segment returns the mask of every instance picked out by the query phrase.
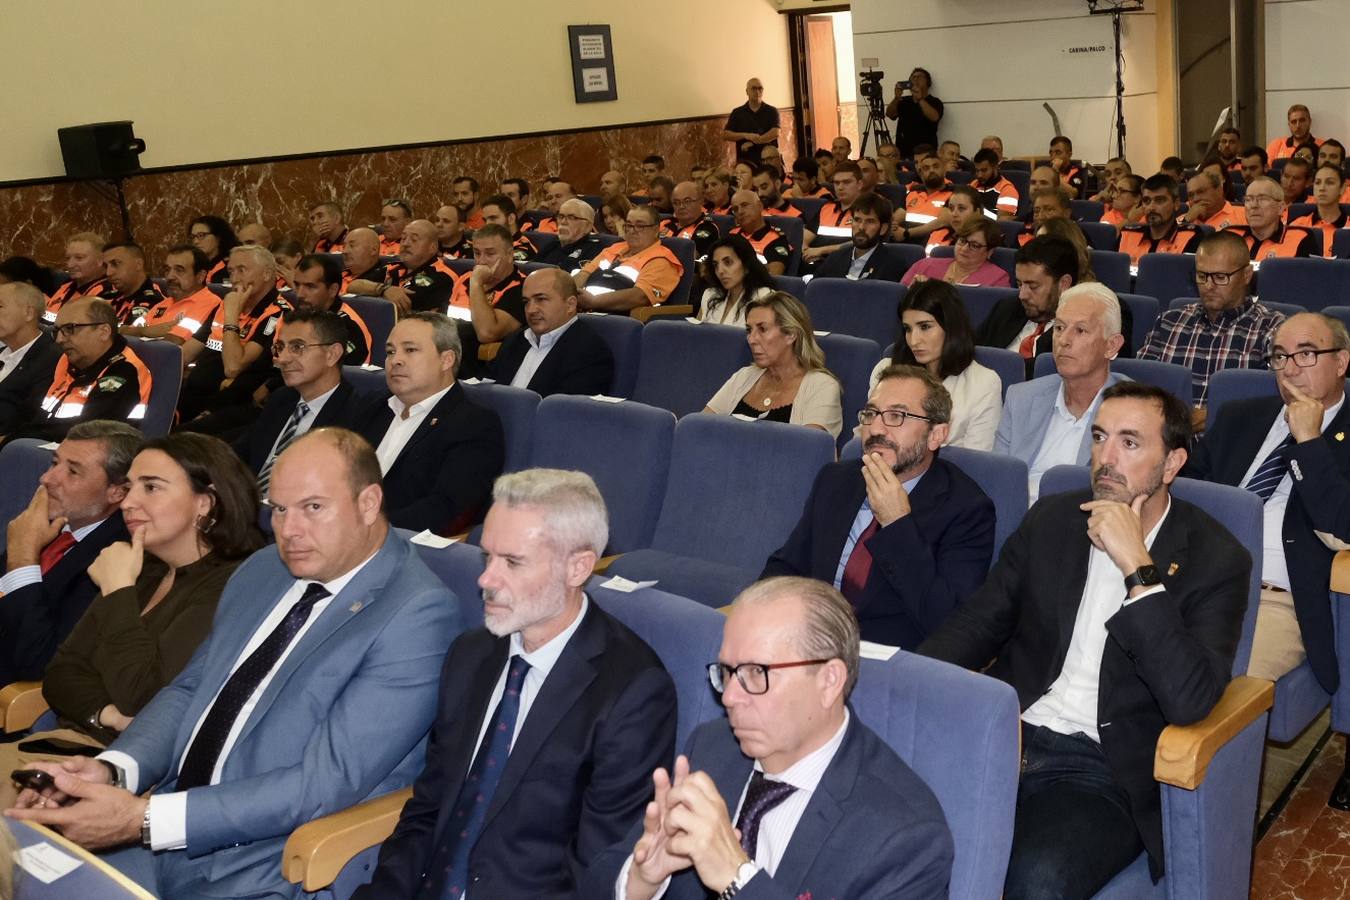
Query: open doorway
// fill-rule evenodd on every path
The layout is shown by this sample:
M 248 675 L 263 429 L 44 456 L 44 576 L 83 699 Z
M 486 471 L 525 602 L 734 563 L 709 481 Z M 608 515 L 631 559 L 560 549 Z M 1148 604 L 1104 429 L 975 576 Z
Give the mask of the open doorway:
M 846 9 L 791 13 L 791 23 L 793 76 L 801 111 L 797 135 L 798 153 L 810 155 L 820 148 L 828 149 L 835 137 L 842 135 L 848 138 L 855 151 L 859 145 L 859 131 L 856 76 L 854 62 L 851 13 Z

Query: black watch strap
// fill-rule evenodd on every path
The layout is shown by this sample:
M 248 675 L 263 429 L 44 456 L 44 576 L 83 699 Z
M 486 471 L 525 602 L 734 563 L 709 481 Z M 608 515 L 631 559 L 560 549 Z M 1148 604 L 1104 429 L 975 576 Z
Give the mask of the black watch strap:
M 1156 567 L 1152 565 L 1144 565 L 1124 578 L 1124 582 L 1127 592 L 1137 586 L 1149 587 L 1161 584 L 1161 578 Z

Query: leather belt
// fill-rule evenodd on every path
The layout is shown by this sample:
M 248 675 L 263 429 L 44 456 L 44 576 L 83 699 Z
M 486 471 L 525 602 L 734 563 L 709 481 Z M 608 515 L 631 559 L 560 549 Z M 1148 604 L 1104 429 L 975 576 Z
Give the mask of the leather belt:
M 1268 583 L 1262 582 L 1261 589 L 1278 593 L 1289 593 L 1288 589 L 1273 585 Z

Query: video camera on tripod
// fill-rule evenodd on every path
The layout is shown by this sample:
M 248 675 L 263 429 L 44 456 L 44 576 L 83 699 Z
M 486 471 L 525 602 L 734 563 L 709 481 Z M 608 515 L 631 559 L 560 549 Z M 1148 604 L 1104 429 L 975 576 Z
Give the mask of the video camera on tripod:
M 869 68 L 859 73 L 859 94 L 865 99 L 868 110 L 868 117 L 861 133 L 860 156 L 866 156 L 868 137 L 873 136 L 877 147 L 892 143 L 885 115 L 885 102 L 881 83 L 884 77 L 884 71 Z
M 870 69 L 859 73 L 860 81 L 859 92 L 864 98 L 870 99 L 874 97 L 880 99 L 884 96 L 881 84 L 885 71 L 875 71 Z

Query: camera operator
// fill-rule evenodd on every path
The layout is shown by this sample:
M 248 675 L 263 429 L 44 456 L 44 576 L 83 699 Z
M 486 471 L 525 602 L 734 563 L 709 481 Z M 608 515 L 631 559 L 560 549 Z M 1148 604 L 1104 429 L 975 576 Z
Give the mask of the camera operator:
M 887 118 L 897 120 L 895 142 L 903 158 L 912 158 L 915 147 L 924 144 L 938 147 L 937 126 L 943 114 L 943 102 L 930 94 L 933 81 L 929 72 L 922 68 L 914 68 L 909 80 L 896 82 L 894 96 L 885 111 Z

